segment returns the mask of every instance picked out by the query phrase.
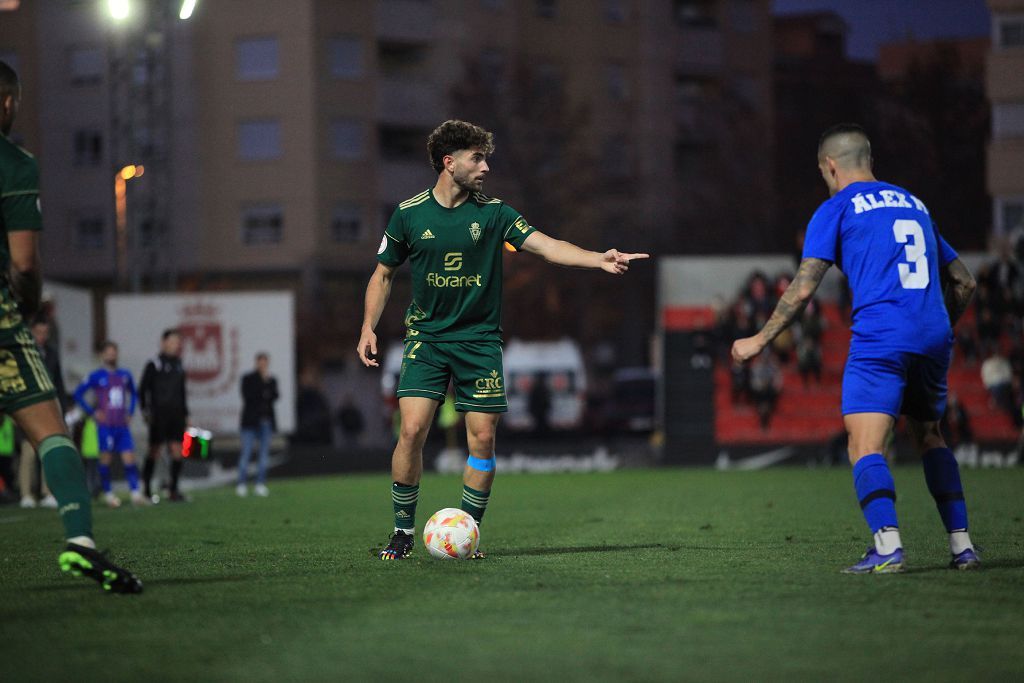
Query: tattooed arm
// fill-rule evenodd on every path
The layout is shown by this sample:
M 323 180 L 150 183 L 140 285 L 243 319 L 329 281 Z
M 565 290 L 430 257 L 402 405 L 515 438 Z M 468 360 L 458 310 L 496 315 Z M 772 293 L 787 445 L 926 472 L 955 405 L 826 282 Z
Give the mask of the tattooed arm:
M 810 300 L 831 265 L 829 261 L 813 258 L 804 258 L 795 277 L 780 299 L 772 315 L 760 332 L 751 337 L 735 340 L 732 349 L 733 360 L 743 362 L 755 356 L 797 318 Z
M 976 288 L 976 282 L 969 270 L 960 259 L 956 259 L 945 267 L 942 274 L 944 282 L 944 299 L 946 308 L 948 312 L 951 326 L 955 325 L 967 308 Z

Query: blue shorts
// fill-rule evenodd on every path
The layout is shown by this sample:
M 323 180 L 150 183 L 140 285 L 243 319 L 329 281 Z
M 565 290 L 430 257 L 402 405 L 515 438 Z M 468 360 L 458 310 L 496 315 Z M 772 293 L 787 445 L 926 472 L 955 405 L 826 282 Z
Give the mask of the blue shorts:
M 134 451 L 134 443 L 129 428 L 124 426 L 108 426 L 98 425 L 98 439 L 101 453 L 121 453 Z
M 945 411 L 948 391 L 947 378 L 950 360 L 948 355 L 944 360 L 916 354 L 895 352 L 885 357 L 872 356 L 867 357 L 851 352 L 845 367 L 842 388 L 842 415 L 867 412 L 888 414 L 896 418 L 903 414 L 919 421 L 938 421 Z

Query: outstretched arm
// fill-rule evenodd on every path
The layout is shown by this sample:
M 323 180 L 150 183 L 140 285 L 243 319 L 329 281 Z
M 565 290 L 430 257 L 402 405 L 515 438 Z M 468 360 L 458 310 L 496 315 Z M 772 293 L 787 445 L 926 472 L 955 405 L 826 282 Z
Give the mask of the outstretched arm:
M 396 269 L 379 262 L 368 283 L 365 296 L 364 315 L 360 337 L 357 348 L 358 356 L 366 367 L 379 367 L 378 361 L 368 356 L 372 355 L 377 356 L 377 338 L 374 330 L 380 319 L 390 295 L 393 279 Z
M 544 258 L 547 262 L 568 267 L 599 269 L 618 275 L 625 273 L 628 269 L 630 260 L 650 258 L 648 254 L 640 253 L 622 253 L 614 249 L 609 250 L 603 253 L 586 250 L 566 241 L 554 239 L 539 231 L 533 231 L 522 244 L 523 250 Z
M 955 325 L 967 308 L 972 298 L 976 288 L 976 281 L 964 263 L 959 259 L 955 259 L 945 267 L 942 274 L 945 281 L 944 292 L 945 305 L 949 315 L 951 326 Z
M 793 322 L 809 302 L 831 264 L 829 261 L 813 258 L 804 258 L 795 277 L 780 299 L 772 315 L 762 329 L 753 336 L 736 340 L 732 348 L 733 359 L 738 362 L 743 362 L 757 355 L 780 333 Z

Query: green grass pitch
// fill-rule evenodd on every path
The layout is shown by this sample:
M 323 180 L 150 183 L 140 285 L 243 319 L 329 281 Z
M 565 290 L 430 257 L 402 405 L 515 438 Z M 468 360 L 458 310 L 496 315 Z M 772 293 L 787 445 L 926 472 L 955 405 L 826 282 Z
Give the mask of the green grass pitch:
M 61 530 L 53 511 L 0 509 L 0 680 L 84 681 L 601 680 L 1022 680 L 1024 667 L 1024 469 L 963 472 L 974 540 L 985 548 L 982 572 L 949 571 L 945 535 L 918 468 L 896 468 L 902 531 L 911 569 L 904 575 L 848 576 L 837 571 L 860 557 L 869 537 L 854 499 L 848 470 L 781 469 L 723 473 L 704 470 L 628 470 L 608 474 L 500 475 L 481 535 L 490 558 L 475 563 L 432 560 L 419 545 L 411 561 L 386 563 L 370 558 L 390 529 L 389 481 L 383 474 L 274 481 L 270 499 L 237 499 L 229 489 L 199 493 L 191 504 L 95 511 L 99 540 L 146 582 L 142 596 L 105 595 L 95 584 L 61 575 L 56 562 Z M 461 485 L 455 477 L 426 476 L 421 489 L 419 524 L 438 508 L 457 505 Z

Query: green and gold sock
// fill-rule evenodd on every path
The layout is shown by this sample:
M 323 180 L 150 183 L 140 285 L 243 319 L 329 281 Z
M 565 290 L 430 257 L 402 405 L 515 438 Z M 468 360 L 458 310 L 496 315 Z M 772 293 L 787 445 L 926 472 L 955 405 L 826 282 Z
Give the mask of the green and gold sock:
M 479 491 L 465 485 L 460 506 L 463 511 L 467 512 L 480 524 L 488 503 L 490 491 Z
M 396 530 L 402 530 L 409 534 L 413 533 L 415 526 L 415 515 L 418 498 L 419 485 L 408 486 L 395 481 L 392 486 L 392 497 Z
M 92 538 L 91 500 L 86 482 L 84 467 L 80 456 L 72 441 L 64 435 L 55 435 L 46 438 L 40 443 L 38 451 L 47 485 L 58 502 L 60 516 L 65 528 L 65 537 L 70 539 L 83 536 Z

